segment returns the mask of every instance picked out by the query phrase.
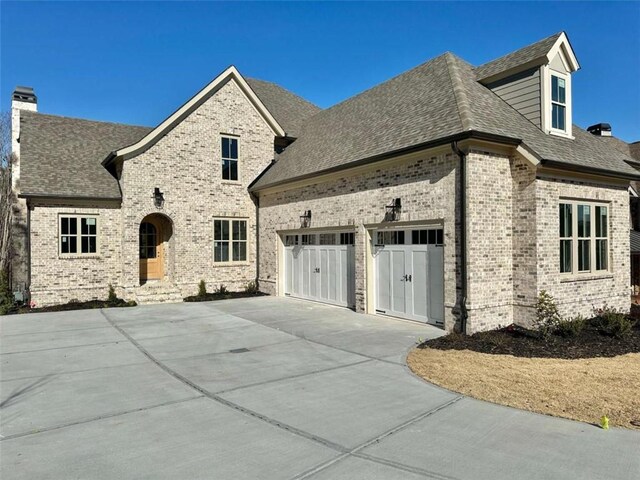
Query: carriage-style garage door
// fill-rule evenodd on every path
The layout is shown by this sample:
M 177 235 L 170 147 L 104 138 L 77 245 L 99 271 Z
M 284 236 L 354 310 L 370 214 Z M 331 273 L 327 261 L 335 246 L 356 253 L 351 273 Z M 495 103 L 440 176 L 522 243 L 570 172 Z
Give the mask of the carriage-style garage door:
M 355 307 L 355 274 L 354 233 L 350 232 L 326 233 L 284 235 L 285 249 L 285 295 L 348 307 Z
M 379 231 L 375 233 L 375 247 L 374 251 L 376 276 L 376 312 L 399 317 L 441 325 L 444 321 L 444 284 L 443 229 L 408 229 L 402 230 Z

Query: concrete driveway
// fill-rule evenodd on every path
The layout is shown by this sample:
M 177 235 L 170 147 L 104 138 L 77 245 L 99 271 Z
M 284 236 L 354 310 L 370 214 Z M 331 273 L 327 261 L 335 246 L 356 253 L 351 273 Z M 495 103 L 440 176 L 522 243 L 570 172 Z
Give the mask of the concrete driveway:
M 618 429 L 604 431 L 586 424 L 543 416 L 473 400 L 428 384 L 412 375 L 403 362 L 407 351 L 419 337 L 430 338 L 443 332 L 432 327 L 380 317 L 360 315 L 344 309 L 282 298 L 265 297 L 214 302 L 1 317 L 1 427 L 0 458 L 2 479 L 196 479 L 523 479 L 628 479 L 640 477 L 640 433 Z

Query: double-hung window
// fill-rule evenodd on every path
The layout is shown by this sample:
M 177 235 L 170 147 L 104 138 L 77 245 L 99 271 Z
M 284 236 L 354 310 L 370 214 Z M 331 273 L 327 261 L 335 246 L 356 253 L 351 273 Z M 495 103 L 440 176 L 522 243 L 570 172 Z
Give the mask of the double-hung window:
M 567 107 L 566 88 L 566 79 L 552 74 L 551 77 L 551 106 L 552 110 L 551 112 L 552 128 L 557 130 L 566 131 L 566 111 Z
M 84 255 L 97 253 L 97 225 L 98 221 L 96 216 L 80 216 L 64 215 L 59 217 L 59 252 L 64 255 L 69 254 L 77 254 Z
M 589 202 L 575 201 L 560 202 L 559 209 L 559 225 L 560 273 L 571 274 L 579 274 L 593 272 L 603 272 L 609 270 L 609 243 L 608 230 L 609 209 L 608 205 Z
M 228 137 L 221 137 L 222 163 L 222 179 L 225 180 L 238 181 L 238 138 Z
M 242 262 L 247 260 L 247 220 L 214 219 L 214 262 Z

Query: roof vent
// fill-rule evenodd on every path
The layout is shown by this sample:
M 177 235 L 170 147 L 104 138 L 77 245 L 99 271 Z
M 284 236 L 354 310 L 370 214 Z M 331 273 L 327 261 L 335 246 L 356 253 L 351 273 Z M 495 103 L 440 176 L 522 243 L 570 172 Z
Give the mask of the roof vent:
M 12 100 L 14 101 L 30 103 L 37 103 L 37 98 L 32 87 L 17 86 L 12 95 Z
M 594 135 L 601 136 L 605 136 L 609 137 L 612 136 L 610 124 L 606 123 L 600 123 L 587 127 L 587 131 Z

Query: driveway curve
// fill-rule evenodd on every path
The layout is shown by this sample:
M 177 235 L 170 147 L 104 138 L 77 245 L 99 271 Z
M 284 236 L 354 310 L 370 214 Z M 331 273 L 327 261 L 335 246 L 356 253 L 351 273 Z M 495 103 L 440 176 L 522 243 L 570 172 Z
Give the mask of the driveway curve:
M 145 306 L 132 308 L 22 315 L 1 318 L 0 471 L 2 479 L 43 478 L 124 478 L 397 479 L 540 479 L 544 478 L 635 479 L 640 473 L 640 433 L 618 429 L 604 431 L 587 424 L 539 415 L 470 399 L 420 380 L 405 367 L 406 354 L 416 341 L 440 335 L 441 331 L 429 326 L 382 317 L 355 314 L 349 310 L 285 298 L 259 297 L 206 303 Z

